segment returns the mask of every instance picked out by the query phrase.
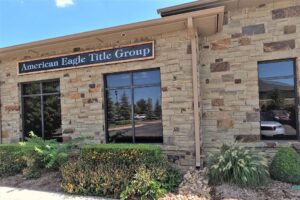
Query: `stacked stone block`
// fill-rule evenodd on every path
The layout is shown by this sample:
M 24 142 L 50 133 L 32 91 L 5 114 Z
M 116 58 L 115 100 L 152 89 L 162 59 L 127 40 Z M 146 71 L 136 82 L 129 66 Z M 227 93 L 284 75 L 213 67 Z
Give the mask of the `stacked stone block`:
M 203 107 L 202 118 L 202 141 L 205 154 L 214 151 L 224 143 L 232 143 L 236 141 L 243 141 L 245 146 L 254 147 L 258 148 L 262 151 L 266 151 L 272 155 L 276 151 L 276 147 L 290 145 L 290 143 L 297 143 L 297 141 L 285 141 L 279 142 L 265 141 L 261 141 L 260 136 L 260 125 L 258 81 L 258 62 L 262 61 L 293 58 L 299 63 L 300 41 L 300 0 L 282 0 L 267 4 L 263 4 L 257 7 L 252 7 L 234 10 L 229 10 L 226 14 L 226 20 L 222 31 L 215 35 L 207 37 L 200 37 L 199 45 L 200 51 L 199 57 L 200 61 L 199 69 Z M 297 65 L 297 79 L 299 83 L 299 65 Z M 299 84 L 298 87 L 297 96 L 299 96 Z
M 164 143 L 162 146 L 166 152 L 166 156 L 170 160 L 184 167 L 193 166 L 195 161 L 194 149 L 193 110 L 192 72 L 191 61 L 191 53 L 188 49 L 190 45 L 190 41 L 186 30 L 162 34 L 132 39 L 124 39 L 112 42 L 100 42 L 95 38 L 89 38 L 89 41 L 76 41 L 37 48 L 34 52 L 30 51 L 24 51 L 12 57 L 4 57 L 0 66 L 0 80 L 4 80 L 1 86 L 1 99 L 2 105 L 1 109 L 2 119 L 2 129 L 3 143 L 8 143 L 17 142 L 22 137 L 21 104 L 21 98 L 20 87 L 23 82 L 53 79 L 60 79 L 62 124 L 62 128 L 64 140 L 69 140 L 78 137 L 85 138 L 86 142 L 91 143 L 105 143 L 105 131 L 104 88 L 104 75 L 111 73 L 155 68 L 159 68 L 161 73 L 162 110 L 163 134 Z M 17 71 L 18 61 L 25 59 L 36 59 L 45 57 L 96 49 L 131 44 L 151 40 L 155 40 L 155 59 L 151 60 L 129 62 L 91 67 L 56 71 L 41 73 L 24 75 L 18 76 Z

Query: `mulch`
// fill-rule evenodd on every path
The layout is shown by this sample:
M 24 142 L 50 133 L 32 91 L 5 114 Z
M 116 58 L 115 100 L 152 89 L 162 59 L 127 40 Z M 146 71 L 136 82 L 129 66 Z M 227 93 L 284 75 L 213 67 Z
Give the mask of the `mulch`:
M 273 180 L 266 186 L 254 189 L 245 188 L 241 188 L 234 185 L 223 184 L 223 185 L 212 187 L 208 186 L 207 181 L 203 176 L 206 172 L 193 170 L 186 174 L 182 183 L 179 188 L 177 193 L 171 193 L 160 199 L 163 200 L 300 200 L 300 190 L 293 189 L 292 184 L 285 183 Z M 61 185 L 61 176 L 59 172 L 52 171 L 54 172 L 44 172 L 40 178 L 36 179 L 26 179 L 21 174 L 4 178 L 0 178 L 0 186 L 20 188 L 42 191 L 57 192 L 63 192 Z
M 54 172 L 44 172 L 40 178 L 36 179 L 29 179 L 23 178 L 25 177 L 20 174 L 4 178 L 0 178 L 0 186 L 13 187 L 18 188 L 22 188 L 41 191 L 61 192 L 63 191 L 61 187 L 61 177 L 59 172 L 52 171 Z

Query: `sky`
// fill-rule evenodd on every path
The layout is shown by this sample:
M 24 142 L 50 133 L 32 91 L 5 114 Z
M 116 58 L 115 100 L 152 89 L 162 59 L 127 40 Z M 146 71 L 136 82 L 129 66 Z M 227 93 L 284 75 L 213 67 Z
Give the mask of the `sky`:
M 157 9 L 193 1 L 194 0 L 0 0 L 0 48 L 10 46 L 46 39 L 82 32 L 104 28 L 157 18 L 161 17 L 156 12 Z

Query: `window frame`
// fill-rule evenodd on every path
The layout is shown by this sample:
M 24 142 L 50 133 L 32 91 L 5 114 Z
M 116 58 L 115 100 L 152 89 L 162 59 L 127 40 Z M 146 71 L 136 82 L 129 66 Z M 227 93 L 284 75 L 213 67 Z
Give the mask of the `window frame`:
M 136 144 L 135 137 L 135 130 L 134 109 L 134 89 L 137 88 L 160 87 L 160 101 L 162 102 L 161 81 L 161 73 L 160 68 L 149 68 L 151 69 L 146 69 L 134 70 L 118 72 L 104 74 L 103 76 L 104 88 L 104 110 L 105 124 L 103 128 L 105 132 L 105 137 L 106 143 L 111 143 L 109 142 L 108 119 L 107 96 L 107 91 L 111 90 L 122 89 L 129 89 L 131 93 L 131 103 L 132 101 L 131 110 L 131 124 L 133 133 L 132 138 L 132 144 Z M 159 72 L 159 78 L 160 82 L 155 84 L 134 85 L 134 81 L 133 76 L 134 73 L 151 71 L 155 71 L 158 70 Z M 131 85 L 127 86 L 114 87 L 108 88 L 107 85 L 107 76 L 121 74 L 126 74 L 126 73 L 130 74 L 130 81 Z M 158 143 L 160 144 L 164 144 L 164 139 L 162 135 L 162 143 Z M 162 130 L 162 134 L 163 136 L 163 132 Z
M 257 74 L 258 79 L 257 83 L 258 89 L 258 99 L 260 102 L 260 98 L 259 75 L 259 65 L 261 64 L 278 63 L 282 62 L 291 61 L 293 64 L 293 73 L 294 83 L 295 107 L 295 111 L 296 129 L 296 135 L 295 139 L 283 139 L 279 141 L 290 141 L 288 140 L 295 141 L 300 141 L 300 137 L 299 116 L 299 107 L 298 109 L 299 101 L 299 94 L 298 90 L 299 88 L 298 84 L 297 65 L 297 58 L 295 57 L 290 57 L 292 58 L 287 58 L 268 60 L 258 61 L 257 64 Z M 259 126 L 261 140 L 266 141 L 275 140 L 279 140 L 277 139 L 271 139 L 273 138 L 267 139 L 262 139 L 261 130 L 261 118 L 259 122 L 260 126 L 260 128 Z M 259 112 L 261 112 L 260 108 L 259 107 Z
M 24 110 L 24 104 L 25 106 L 24 99 L 27 97 L 40 97 L 41 107 L 40 105 L 41 116 L 41 120 L 42 138 L 45 139 L 45 132 L 44 113 L 44 98 L 42 97 L 46 96 L 59 95 L 61 102 L 61 91 L 57 92 L 47 93 L 43 93 L 43 83 L 52 82 L 57 81 L 60 87 L 60 79 L 48 79 L 46 80 L 40 80 L 36 81 L 22 82 L 20 83 L 21 91 L 21 108 L 22 132 L 22 140 L 25 140 L 26 135 L 25 130 L 25 125 L 24 120 L 25 122 L 24 115 L 25 117 Z M 39 89 L 40 93 L 38 94 L 23 95 L 24 90 L 23 88 L 25 84 L 32 84 L 34 83 L 38 83 L 39 85 Z M 61 109 L 60 111 L 60 115 L 62 118 Z M 60 101 L 60 106 L 62 105 Z

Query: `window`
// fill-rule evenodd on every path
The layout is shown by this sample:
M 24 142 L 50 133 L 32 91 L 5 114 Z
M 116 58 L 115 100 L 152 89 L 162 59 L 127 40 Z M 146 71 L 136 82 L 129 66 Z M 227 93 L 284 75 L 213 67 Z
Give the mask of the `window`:
M 297 99 L 295 83 L 295 62 L 292 58 L 287 60 L 273 61 L 265 62 L 258 63 L 259 90 L 259 98 L 261 121 L 261 135 L 263 139 L 297 139 L 297 105 L 296 101 Z
M 163 143 L 162 128 L 161 103 L 160 70 L 148 70 L 146 71 L 141 71 L 106 75 L 105 79 L 106 91 L 106 118 L 107 138 L 108 142 L 121 143 Z
M 61 120 L 61 115 L 60 92 L 60 85 L 59 81 L 55 80 L 56 81 L 47 81 L 27 83 L 22 84 L 22 100 L 23 122 L 23 133 L 24 137 L 28 137 L 29 132 L 33 131 L 36 135 L 45 139 L 57 139 L 58 141 L 62 141 Z

